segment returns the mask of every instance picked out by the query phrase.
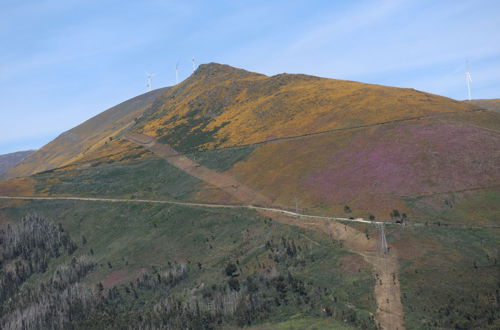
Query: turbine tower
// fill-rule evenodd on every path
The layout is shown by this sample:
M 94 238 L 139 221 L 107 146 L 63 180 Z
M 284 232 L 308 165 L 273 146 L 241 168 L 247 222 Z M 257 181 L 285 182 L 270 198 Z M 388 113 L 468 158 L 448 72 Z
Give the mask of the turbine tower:
M 472 98 L 471 93 L 471 86 L 472 80 L 470 72 L 468 66 L 468 61 L 466 61 L 466 69 L 465 76 L 467 84 L 468 94 L 468 99 L 470 102 Z
M 195 61 L 195 57 L 192 57 L 192 66 L 193 72 L 194 72 L 196 68 Z
M 180 83 L 179 82 L 179 76 L 178 72 L 179 62 L 177 62 L 176 65 L 175 69 L 176 71 L 176 84 Z
M 146 72 L 147 79 L 147 83 L 146 86 L 148 91 L 151 91 L 152 89 L 152 77 L 156 75 L 155 73 L 150 73 Z

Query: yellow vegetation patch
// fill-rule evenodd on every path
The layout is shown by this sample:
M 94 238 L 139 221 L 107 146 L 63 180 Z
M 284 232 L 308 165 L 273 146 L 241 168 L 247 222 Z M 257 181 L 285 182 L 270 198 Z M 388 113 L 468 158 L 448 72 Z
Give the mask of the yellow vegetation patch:
M 357 126 L 422 116 L 451 112 L 464 112 L 476 109 L 472 105 L 447 98 L 413 90 L 300 75 L 283 74 L 269 77 L 211 63 L 193 76 L 167 93 L 158 112 L 145 123 L 142 129 L 143 133 L 154 136 L 159 136 L 177 126 L 185 124 L 188 117 L 205 118 L 210 122 L 203 130 L 208 131 L 224 125 L 216 134 L 217 141 L 203 145 L 209 148 L 224 140 L 223 146 L 253 143 L 279 137 L 293 136 L 331 129 Z
M 29 177 L 24 177 L 20 178 L 12 179 L 10 180 L 0 181 L 0 196 L 29 196 L 33 195 L 34 191 L 34 186 L 36 182 L 35 180 Z

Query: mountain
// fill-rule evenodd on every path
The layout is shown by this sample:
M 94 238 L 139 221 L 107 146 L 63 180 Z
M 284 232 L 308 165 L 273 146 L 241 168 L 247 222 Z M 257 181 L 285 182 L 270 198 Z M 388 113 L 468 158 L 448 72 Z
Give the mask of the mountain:
M 232 166 L 229 171 L 232 175 L 272 199 L 274 204 L 286 207 L 293 205 L 296 197 L 300 195 L 302 207 L 320 212 L 338 212 L 347 204 L 367 215 L 387 216 L 393 208 L 400 208 L 419 216 L 429 211 L 413 208 L 415 198 L 420 201 L 425 196 L 488 187 L 500 182 L 500 174 L 496 165 L 500 159 L 500 154 L 495 146 L 500 142 L 498 132 L 477 122 L 483 120 L 499 127 L 499 117 L 479 107 L 439 96 L 412 90 L 306 76 L 285 74 L 269 77 L 217 64 L 203 65 L 187 80 L 164 95 L 164 102 L 146 112 L 131 130 L 154 137 L 182 152 L 191 152 L 247 145 L 253 149 L 249 156 Z M 200 193 L 197 197 L 214 201 L 214 195 Z
M 140 95 L 111 108 L 88 120 L 72 129 L 65 132 L 49 143 L 24 159 L 20 164 L 6 172 L 6 177 L 11 177 L 26 176 L 38 172 L 65 165 L 75 161 L 89 153 L 100 146 L 107 143 L 118 133 L 122 130 L 131 125 L 138 119 L 147 108 L 151 106 L 157 97 L 168 89 L 162 88 Z
M 498 266 L 497 254 L 500 206 L 500 114 L 483 106 L 414 90 L 294 74 L 268 76 L 214 63 L 202 65 L 183 83 L 137 97 L 142 102 L 127 101 L 65 133 L 7 173 L 16 179 L 0 181 L 0 196 L 35 196 L 39 199 L 0 199 L 0 225 L 8 223 L 0 237 L 6 244 L 2 269 L 0 287 L 0 307 L 7 312 L 0 320 L 0 327 L 21 326 L 119 328 L 191 328 L 308 329 L 498 328 L 500 321 L 496 297 Z M 24 237 L 36 237 L 38 244 L 23 243 Z M 35 283 L 33 291 L 22 283 Z
M 29 150 L 25 151 L 20 151 L 12 153 L 1 155 L 0 156 L 0 175 L 4 172 L 8 170 L 10 168 L 15 166 L 35 151 L 33 150 Z
M 499 116 L 478 106 L 419 91 L 294 74 L 282 74 L 270 77 L 220 64 L 210 63 L 199 67 L 193 75 L 179 85 L 140 96 L 115 107 L 67 132 L 9 171 L 7 175 L 16 176 L 79 163 L 87 163 L 103 158 L 109 161 L 119 158 L 134 159 L 133 144 L 119 137 L 127 130 L 151 136 L 183 153 L 189 153 L 232 148 L 246 149 L 248 155 L 225 169 L 232 176 L 268 197 L 275 206 L 290 207 L 300 195 L 302 208 L 319 213 L 341 212 L 347 204 L 361 216 L 374 215 L 385 218 L 395 207 L 418 218 L 438 213 L 456 221 L 491 221 L 491 217 L 478 216 L 467 211 L 459 216 L 444 203 L 435 201 L 446 195 L 484 189 L 495 189 L 500 177 L 496 164 L 500 156 L 496 146 L 500 142 L 498 136 Z M 226 195 L 208 193 L 206 189 L 191 194 L 189 198 L 214 202 L 229 200 Z M 125 116 L 119 121 L 110 119 Z

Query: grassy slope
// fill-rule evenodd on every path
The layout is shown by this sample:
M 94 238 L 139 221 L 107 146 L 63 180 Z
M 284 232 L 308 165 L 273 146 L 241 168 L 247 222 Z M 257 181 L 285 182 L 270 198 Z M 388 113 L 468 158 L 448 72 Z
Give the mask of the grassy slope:
M 495 147 L 500 141 L 498 134 L 451 119 L 438 119 L 394 124 L 365 129 L 338 132 L 301 139 L 258 146 L 249 156 L 235 165 L 227 172 L 275 200 L 275 204 L 293 208 L 297 196 L 301 208 L 322 212 L 340 213 L 344 205 L 349 205 L 362 216 L 372 213 L 379 217 L 387 218 L 390 211 L 394 208 L 402 209 L 415 217 L 429 216 L 429 208 L 419 209 L 417 204 L 407 205 L 406 199 L 427 194 L 454 191 L 493 185 L 500 182 L 500 174 L 496 166 L 500 159 L 500 155 Z M 454 220 L 466 221 L 469 213 Z M 496 208 L 490 203 L 493 213 Z
M 475 100 L 469 101 L 465 101 L 465 102 L 494 111 L 500 111 L 500 99 L 477 99 Z
M 388 230 L 388 240 L 392 241 L 398 252 L 401 264 L 400 277 L 402 300 L 405 306 L 405 322 L 413 328 L 457 328 L 464 329 L 473 328 L 477 329 L 496 328 L 500 327 L 500 318 L 498 292 L 500 283 L 498 277 L 499 262 L 498 251 L 500 233 L 499 229 L 468 229 L 424 227 L 401 230 Z
M 240 161 L 228 172 L 244 182 L 274 199 L 277 206 L 294 207 L 296 197 L 300 199 L 301 207 L 324 212 L 339 212 L 345 204 L 352 205 L 362 216 L 372 213 L 385 218 L 393 208 L 403 209 L 414 217 L 438 216 L 439 212 L 430 214 L 427 209 L 414 209 L 404 198 L 494 185 L 500 181 L 499 172 L 495 165 L 500 159 L 497 148 L 499 136 L 495 131 L 500 125 L 500 115 L 490 112 L 470 112 L 475 106 L 418 91 L 298 75 L 281 75 L 269 77 L 217 64 L 201 65 L 193 76 L 164 94 L 161 102 L 147 112 L 132 129 L 159 137 L 162 142 L 171 144 L 178 150 L 188 152 L 256 142 L 279 137 L 299 135 L 328 129 L 350 127 L 415 117 L 453 112 L 453 115 L 417 121 L 396 122 L 387 125 L 344 131 L 298 140 L 259 146 L 244 161 Z M 221 200 L 218 195 L 200 192 L 196 199 Z M 207 159 L 209 154 L 202 153 L 192 156 Z
M 339 306 L 355 310 L 364 315 L 374 310 L 374 301 L 371 295 L 372 279 L 369 269 L 360 257 L 351 254 L 332 242 L 325 235 L 267 221 L 251 212 L 239 210 L 222 210 L 156 205 L 113 204 L 97 202 L 44 201 L 28 203 L 15 207 L 5 206 L 0 208 L 0 214 L 13 222 L 24 214 L 34 212 L 59 222 L 80 246 L 75 254 L 92 254 L 100 266 L 86 281 L 93 285 L 100 281 L 105 287 L 122 285 L 134 280 L 142 273 L 166 266 L 168 262 L 190 263 L 193 272 L 186 287 L 198 287 L 201 283 L 208 288 L 213 284 L 224 284 L 226 279 L 222 272 L 229 262 L 239 262 L 240 274 L 239 278 L 242 282 L 248 275 L 259 273 L 267 274 L 275 266 L 285 275 L 290 272 L 295 276 L 306 280 L 311 289 L 320 288 L 329 292 L 323 299 L 336 299 Z M 265 247 L 266 241 L 280 242 L 282 237 L 294 241 L 300 248 L 305 264 L 297 263 L 292 259 L 278 263 L 267 256 L 271 254 Z M 292 314 L 315 318 L 319 324 L 329 324 L 329 320 L 321 321 L 324 315 L 319 308 L 317 312 L 311 313 L 301 308 L 281 306 L 271 318 L 275 323 L 287 320 Z M 85 244 L 80 243 L 84 235 L 86 240 Z M 202 266 L 200 270 L 196 265 L 199 261 Z M 56 264 L 64 260 L 54 260 Z M 49 268 L 54 269 L 55 263 Z
M 186 174 L 152 154 L 143 159 L 126 162 L 104 163 L 97 166 L 80 169 L 64 168 L 48 173 L 41 173 L 33 176 L 37 181 L 38 191 L 52 195 L 109 197 L 163 199 L 181 198 L 187 194 L 190 194 L 199 182 L 199 180 Z
M 161 94 L 167 90 L 163 88 L 133 98 L 105 111 L 70 130 L 65 132 L 49 143 L 22 161 L 22 163 L 15 167 L 10 169 L 6 174 L 7 177 L 27 176 L 37 172 L 66 165 L 78 160 L 87 154 L 107 143 L 122 130 L 132 124 L 154 101 Z

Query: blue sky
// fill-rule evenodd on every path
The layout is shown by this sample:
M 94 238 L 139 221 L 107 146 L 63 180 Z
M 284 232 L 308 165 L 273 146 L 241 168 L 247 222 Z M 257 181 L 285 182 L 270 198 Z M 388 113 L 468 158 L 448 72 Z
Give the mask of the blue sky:
M 157 0 L 0 0 L 0 154 L 42 146 L 62 132 L 114 105 L 145 91 L 145 71 L 154 72 L 153 88 L 175 84 L 175 64 L 179 60 L 182 80 L 191 73 L 191 57 L 195 56 L 198 63 L 219 62 L 270 75 L 286 72 L 311 74 L 326 77 L 413 88 L 458 99 L 466 99 L 465 61 L 469 60 L 473 83 L 473 98 L 500 98 L 500 1 L 390 0 L 384 1 L 244 0 L 179 1 Z

